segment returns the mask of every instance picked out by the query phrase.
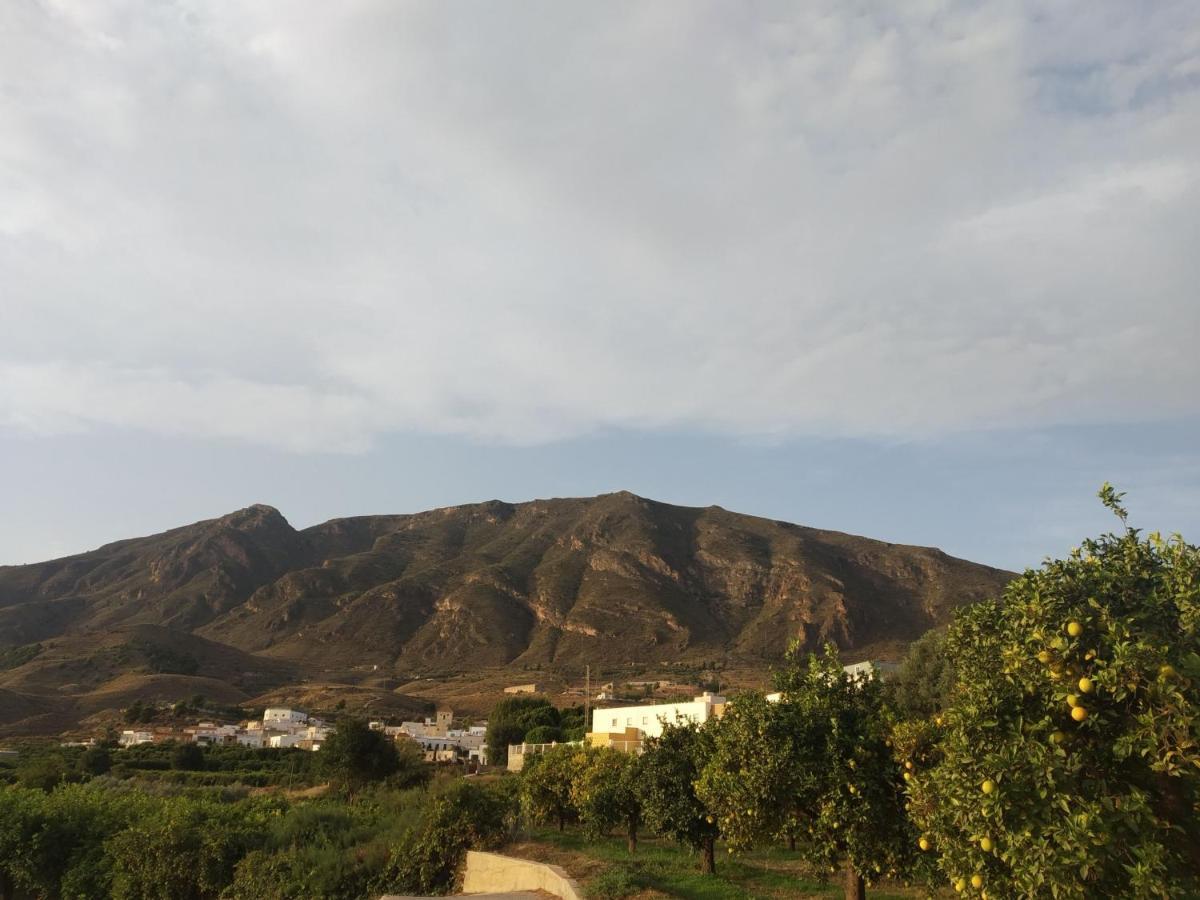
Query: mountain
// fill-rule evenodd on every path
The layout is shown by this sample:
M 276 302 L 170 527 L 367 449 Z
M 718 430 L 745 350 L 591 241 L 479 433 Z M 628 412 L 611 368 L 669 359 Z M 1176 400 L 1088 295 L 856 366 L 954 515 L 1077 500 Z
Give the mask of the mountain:
M 765 670 L 795 638 L 812 648 L 831 640 L 850 653 L 891 652 L 947 618 L 956 606 L 997 594 L 1012 574 L 948 556 L 936 549 L 898 545 L 710 508 L 688 508 L 659 503 L 622 492 L 593 498 L 481 503 L 414 514 L 347 518 L 296 531 L 275 508 L 260 505 L 153 536 L 120 541 L 67 559 L 0 569 L 0 722 L 27 710 L 28 697 L 73 697 L 62 718 L 89 711 L 121 679 L 208 679 L 245 698 L 312 680 L 358 683 L 368 671 L 377 682 L 481 670 L 660 664 L 719 659 Z

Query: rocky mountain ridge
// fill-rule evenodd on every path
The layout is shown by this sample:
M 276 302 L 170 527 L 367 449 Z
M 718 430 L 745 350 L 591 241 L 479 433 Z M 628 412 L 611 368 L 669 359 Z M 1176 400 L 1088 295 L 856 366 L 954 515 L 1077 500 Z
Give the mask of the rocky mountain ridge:
M 796 639 L 812 648 L 828 640 L 853 653 L 900 646 L 946 620 L 956 606 L 997 594 L 1012 574 L 951 557 L 936 549 L 905 546 L 729 512 L 718 507 L 686 508 L 621 493 L 589 498 L 541 500 L 512 504 L 495 501 L 410 514 L 337 519 L 297 531 L 272 507 L 259 505 L 157 535 L 124 540 L 64 559 L 0 569 L 0 650 L 19 650 L 22 663 L 0 673 L 0 691 L 52 687 L 53 646 L 78 653 L 139 628 L 139 640 L 172 642 L 171 654 L 188 656 L 187 641 L 201 648 L 190 654 L 229 665 L 200 666 L 186 677 L 236 678 L 229 667 L 267 671 L 277 686 L 310 674 L 365 666 L 382 673 L 443 673 L 486 667 L 532 668 L 594 663 L 616 665 L 686 659 L 732 659 L 766 668 Z M 127 653 L 133 673 L 150 656 Z

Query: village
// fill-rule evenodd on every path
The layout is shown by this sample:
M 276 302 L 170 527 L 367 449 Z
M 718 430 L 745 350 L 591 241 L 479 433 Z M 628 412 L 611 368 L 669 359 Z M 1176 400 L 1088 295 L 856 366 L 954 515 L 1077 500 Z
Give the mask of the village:
M 563 744 L 610 748 L 630 753 L 641 753 L 645 740 L 660 736 L 665 725 L 686 720 L 700 725 L 723 714 L 728 701 L 724 695 L 705 690 L 689 700 L 640 704 L 618 697 L 611 682 L 588 698 L 600 705 L 590 710 L 590 727 L 581 741 L 509 744 L 505 767 L 510 771 L 521 772 L 528 758 Z M 316 752 L 335 729 L 335 724 L 301 710 L 288 707 L 267 707 L 259 719 L 248 719 L 232 725 L 203 720 L 191 725 L 123 729 L 116 742 L 119 747 L 171 743 L 211 746 L 233 745 L 254 749 L 295 749 Z M 488 765 L 487 720 L 455 727 L 455 712 L 447 706 L 438 706 L 433 717 L 393 725 L 381 720 L 371 720 L 368 726 L 397 742 L 406 741 L 418 745 L 426 762 L 437 764 L 462 764 L 474 769 Z M 879 677 L 893 670 L 894 664 L 881 661 L 867 661 L 843 667 L 849 677 Z M 542 686 L 534 683 L 505 687 L 505 695 L 539 695 Z M 780 694 L 766 694 L 768 701 L 778 702 Z M 658 683 L 645 682 L 625 687 L 647 687 Z M 82 743 L 93 746 L 96 738 Z

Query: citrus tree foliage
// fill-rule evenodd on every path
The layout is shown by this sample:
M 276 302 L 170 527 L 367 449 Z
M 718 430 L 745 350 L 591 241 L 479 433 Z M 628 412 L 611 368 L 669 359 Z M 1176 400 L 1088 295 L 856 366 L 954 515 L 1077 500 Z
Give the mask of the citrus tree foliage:
M 394 849 L 380 886 L 383 891 L 422 894 L 443 893 L 455 886 L 467 849 L 489 849 L 499 846 L 508 834 L 508 825 L 512 810 L 510 798 L 501 789 L 480 786 L 464 781 L 457 781 L 445 793 L 432 799 L 419 825 L 408 832 Z
M 638 833 L 642 817 L 642 809 L 637 789 L 639 773 L 639 757 L 610 748 L 598 748 L 587 751 L 582 760 L 582 764 L 571 785 L 571 800 L 590 836 L 596 837 L 618 827 L 624 828 L 629 852 L 636 852 Z
M 910 784 L 912 812 L 942 871 L 960 891 L 998 897 L 1025 896 L 1088 897 L 1107 896 L 1181 897 L 1196 890 L 1200 866 L 1200 639 L 1200 552 L 1177 536 L 1169 539 L 1126 530 L 1087 541 L 1063 560 L 1050 560 L 1011 583 L 1002 601 L 969 608 L 949 630 L 945 647 L 957 670 L 952 701 L 937 722 L 936 750 L 914 763 Z M 1125 522 L 1119 496 L 1107 484 L 1100 497 Z M 899 741 L 898 753 L 910 752 L 906 741 Z
M 737 697 L 713 731 L 714 750 L 700 780 L 699 794 L 718 815 L 720 827 L 731 848 L 742 849 L 792 833 L 797 837 L 797 849 L 813 863 L 831 869 L 846 864 L 848 896 L 862 895 L 864 883 L 883 875 L 898 875 L 911 852 L 912 834 L 904 813 L 900 771 L 887 744 L 890 729 L 878 680 L 847 677 L 832 645 L 821 655 L 803 656 L 795 644 L 775 680 L 783 695 L 777 704 L 755 696 Z
M 280 807 L 267 803 L 229 805 L 208 800 L 198 801 L 180 797 L 161 801 L 150 811 L 113 836 L 104 847 L 114 869 L 111 896 L 117 900 L 203 900 L 218 896 L 233 879 L 235 867 L 247 853 L 262 846 L 270 819 L 280 813 Z
M 522 803 L 534 822 L 555 822 L 561 832 L 567 821 L 576 819 L 578 812 L 573 802 L 572 793 L 574 778 L 583 768 L 585 753 L 582 747 L 574 745 L 562 745 L 529 757 L 522 772 Z
M 8 898 L 17 887 L 36 895 L 69 898 L 86 898 L 109 896 L 112 878 L 112 862 L 106 850 L 106 841 L 149 809 L 149 801 L 135 795 L 119 795 L 79 785 L 63 785 L 50 794 L 14 788 L 0 791 L 0 896 Z
M 383 732 L 370 729 L 366 721 L 347 718 L 340 721 L 334 731 L 322 744 L 320 755 L 323 770 L 336 783 L 344 787 L 351 796 L 367 784 L 383 780 L 397 772 L 400 766 L 400 758 L 394 741 Z
M 638 764 L 637 784 L 645 820 L 651 829 L 701 853 L 701 872 L 715 874 L 715 843 L 720 834 L 720 827 L 713 813 L 697 794 L 696 785 L 713 750 L 711 729 L 691 722 L 678 722 L 665 725 L 662 736 L 645 740 L 643 754 Z

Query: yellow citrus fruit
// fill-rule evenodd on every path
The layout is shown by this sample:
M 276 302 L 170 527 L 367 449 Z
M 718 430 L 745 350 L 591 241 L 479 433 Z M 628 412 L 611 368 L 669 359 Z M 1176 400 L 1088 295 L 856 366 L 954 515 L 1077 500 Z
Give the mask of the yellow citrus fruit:
M 980 848 L 985 852 L 991 852 L 994 846 L 994 844 L 991 838 L 985 836 L 980 841 Z
M 1067 705 L 1073 708 L 1078 705 L 1078 697 L 1073 694 L 1067 694 L 1066 699 Z
M 981 874 L 976 874 L 971 877 L 971 885 L 977 889 L 981 888 L 983 884 L 983 878 Z
M 909 770 L 913 770 L 913 763 L 909 760 L 904 762 L 905 768 Z
M 1088 713 L 1087 709 L 1081 706 L 1076 706 L 1071 710 L 1071 715 L 1074 720 L 1078 722 L 1082 722 L 1088 717 Z
M 966 887 L 966 883 L 965 879 L 960 878 L 954 883 L 954 887 L 957 892 L 962 892 Z
M 1174 667 L 1168 664 L 1165 664 L 1160 667 L 1159 674 L 1162 678 L 1167 679 L 1172 678 L 1176 673 Z
M 905 781 L 911 781 L 913 777 L 911 772 L 905 771 L 903 775 Z
M 995 783 L 989 779 L 982 782 L 981 789 L 984 794 L 989 794 L 993 792 L 995 788 Z
M 1082 633 L 1083 629 L 1082 625 L 1076 621 L 1072 621 L 1067 624 L 1066 629 L 1067 633 L 1072 637 L 1077 637 Z
M 1044 664 L 1048 664 L 1052 658 L 1052 656 L 1047 650 L 1043 650 L 1038 653 L 1036 658 L 1040 663 Z
M 928 851 L 931 845 L 928 839 L 922 836 L 919 841 L 919 846 L 922 851 Z
M 1085 676 L 1079 679 L 1078 686 L 1080 691 L 1085 694 L 1092 692 L 1094 685 L 1091 679 Z
M 1065 738 L 1065 734 L 1060 731 L 1056 731 L 1051 734 L 1050 739 L 1051 743 L 1057 744 L 1061 743 Z

